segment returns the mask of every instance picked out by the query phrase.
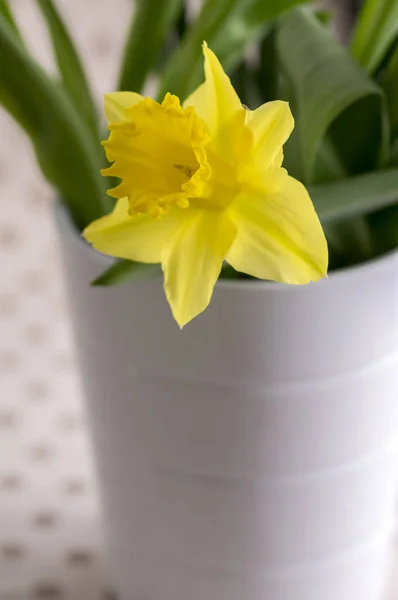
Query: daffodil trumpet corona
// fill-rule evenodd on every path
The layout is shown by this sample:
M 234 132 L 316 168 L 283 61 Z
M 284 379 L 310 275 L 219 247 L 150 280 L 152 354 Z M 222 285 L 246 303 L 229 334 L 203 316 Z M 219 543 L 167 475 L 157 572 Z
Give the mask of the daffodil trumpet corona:
M 181 327 L 205 310 L 209 303 L 224 261 L 237 270 L 257 278 L 301 285 L 324 278 L 327 272 L 328 252 L 325 236 L 306 188 L 283 168 L 283 146 L 293 130 L 294 122 L 288 103 L 281 101 L 269 102 L 252 111 L 243 105 L 214 53 L 204 43 L 205 82 L 182 103 L 175 95 L 167 94 L 161 103 L 132 92 L 115 92 L 105 96 L 105 110 L 111 134 L 104 144 L 107 158 L 112 164 L 102 174 L 121 179 L 120 184 L 107 192 L 117 200 L 113 212 L 91 223 L 83 232 L 84 238 L 103 254 L 145 263 L 161 263 L 164 276 L 164 289 L 174 317 Z

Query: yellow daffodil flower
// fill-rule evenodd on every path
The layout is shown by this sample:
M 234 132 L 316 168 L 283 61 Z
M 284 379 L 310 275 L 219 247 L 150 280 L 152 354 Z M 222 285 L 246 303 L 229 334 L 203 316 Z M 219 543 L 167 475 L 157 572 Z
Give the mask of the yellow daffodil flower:
M 108 193 L 119 200 L 112 213 L 93 222 L 84 231 L 83 236 L 101 253 L 145 263 L 162 263 L 165 292 L 176 322 L 182 327 L 208 306 L 224 260 L 237 270 L 258 278 L 303 285 L 326 276 L 328 257 L 327 245 L 323 231 L 305 187 L 282 168 L 283 154 L 282 147 L 292 131 L 294 123 L 288 104 L 281 101 L 268 102 L 252 112 L 242 105 L 231 83 L 213 52 L 204 43 L 205 81 L 182 105 L 177 97 L 167 93 L 161 104 L 132 92 L 117 92 L 105 96 L 105 110 L 111 134 L 104 144 L 108 160 L 114 163 L 102 173 L 120 178 L 122 182 Z

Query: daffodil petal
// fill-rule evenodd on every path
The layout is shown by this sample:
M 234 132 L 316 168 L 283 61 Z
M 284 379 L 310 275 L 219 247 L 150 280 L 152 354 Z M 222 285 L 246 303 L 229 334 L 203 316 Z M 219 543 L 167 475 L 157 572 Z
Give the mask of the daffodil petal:
M 127 198 L 121 198 L 117 203 L 113 212 L 91 223 L 83 232 L 83 237 L 100 252 L 117 257 L 145 263 L 160 263 L 163 247 L 175 230 L 179 222 L 179 212 L 183 210 L 176 207 L 162 218 L 155 218 L 147 214 L 132 217 L 128 212 L 129 204 Z
M 301 183 L 286 174 L 281 180 L 280 188 L 266 195 L 243 194 L 234 201 L 230 208 L 230 216 L 236 226 L 238 232 L 234 242 L 227 256 L 227 261 L 237 270 L 261 279 L 268 279 L 293 284 L 304 284 L 326 277 L 328 262 L 328 251 L 325 236 L 307 191 Z
M 244 111 L 240 100 L 232 85 L 230 80 L 224 71 L 218 59 L 215 55 L 208 47 L 206 43 L 203 43 L 203 50 L 205 61 L 205 82 L 196 89 L 184 102 L 184 106 L 193 106 L 196 112 L 206 124 L 210 132 L 213 134 L 235 119 L 237 111 Z
M 246 112 L 246 125 L 251 132 L 253 141 L 252 152 L 256 162 L 261 165 L 263 170 L 272 167 L 280 167 L 283 160 L 283 154 L 282 147 L 289 137 L 294 127 L 294 120 L 288 103 L 281 101 L 273 101 L 264 104 L 255 110 Z
M 208 108 L 207 87 L 207 82 L 204 82 L 196 88 L 197 89 L 187 97 L 183 103 L 183 107 L 186 108 L 190 106 L 194 108 L 196 113 L 205 121 L 204 117 Z M 209 123 L 206 123 L 209 129 L 211 129 L 212 118 L 211 114 L 210 116 Z
M 140 94 L 132 92 L 115 92 L 104 95 L 104 109 L 108 124 L 122 122 L 128 120 L 128 115 L 126 110 L 142 101 L 144 99 Z
M 213 290 L 221 270 L 223 261 L 236 235 L 236 229 L 224 211 L 213 210 L 209 211 L 190 209 L 184 212 L 184 217 L 178 229 L 164 248 L 162 255 L 162 265 L 164 273 L 164 284 L 166 295 L 176 321 L 182 327 L 205 309 L 211 300 Z

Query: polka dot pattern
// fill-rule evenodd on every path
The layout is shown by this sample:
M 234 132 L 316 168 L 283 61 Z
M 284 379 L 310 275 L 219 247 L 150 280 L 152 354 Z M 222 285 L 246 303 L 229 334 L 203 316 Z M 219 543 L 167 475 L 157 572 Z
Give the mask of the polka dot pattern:
M 54 193 L 44 181 L 36 165 L 30 144 L 18 127 L 0 109 L 0 189 L 2 201 L 0 218 L 0 399 L 0 600 L 118 600 L 109 584 L 96 485 L 73 349 L 52 214 Z M 54 0 L 66 19 L 82 52 L 99 106 L 102 94 L 113 89 L 126 29 L 130 20 L 131 0 Z M 30 0 L 11 0 L 24 35 L 34 54 L 48 71 L 55 70 L 49 43 L 35 3 Z M 398 600 L 398 582 L 388 600 Z
M 105 556 L 97 490 L 71 335 L 54 224 L 52 217 L 54 193 L 44 181 L 36 165 L 30 143 L 8 115 L 0 109 L 0 190 L 3 201 L 0 218 L 0 389 L 0 600 L 117 600 L 110 586 Z M 124 35 L 130 19 L 131 0 L 114 0 L 111 5 L 105 1 L 54 0 L 70 26 L 88 67 L 99 109 L 102 104 L 102 94 L 112 89 L 117 75 Z M 51 72 L 54 68 L 49 42 L 35 3 L 30 0 L 12 0 L 12 5 L 23 33 L 35 56 Z

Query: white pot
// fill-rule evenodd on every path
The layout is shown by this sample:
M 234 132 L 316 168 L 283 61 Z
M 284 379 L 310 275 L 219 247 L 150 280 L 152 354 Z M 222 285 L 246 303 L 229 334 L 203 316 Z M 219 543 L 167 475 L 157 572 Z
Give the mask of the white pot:
M 181 332 L 173 321 L 159 280 L 147 280 L 107 289 L 90 287 L 90 281 L 105 268 L 108 260 L 89 249 L 77 235 L 64 215 L 60 216 L 60 232 L 80 362 L 87 398 L 102 489 L 109 547 L 116 585 L 122 600 L 381 600 L 385 586 L 397 487 L 398 397 L 398 254 L 393 254 L 360 267 L 333 274 L 329 280 L 304 287 L 245 281 L 218 283 L 210 308 Z

